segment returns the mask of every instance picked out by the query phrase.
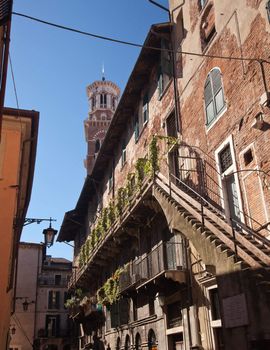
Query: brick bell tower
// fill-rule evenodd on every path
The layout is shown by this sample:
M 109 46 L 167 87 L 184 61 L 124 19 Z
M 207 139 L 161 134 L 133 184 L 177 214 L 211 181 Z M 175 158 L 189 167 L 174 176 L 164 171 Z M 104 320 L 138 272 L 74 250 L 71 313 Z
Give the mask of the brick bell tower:
M 103 72 L 102 80 L 94 82 L 87 87 L 87 92 L 89 107 L 88 118 L 84 121 L 84 125 L 86 141 L 88 145 L 87 156 L 84 162 L 88 175 L 91 173 L 95 159 L 103 141 L 117 105 L 120 94 L 120 90 L 118 86 L 112 82 L 106 80 Z

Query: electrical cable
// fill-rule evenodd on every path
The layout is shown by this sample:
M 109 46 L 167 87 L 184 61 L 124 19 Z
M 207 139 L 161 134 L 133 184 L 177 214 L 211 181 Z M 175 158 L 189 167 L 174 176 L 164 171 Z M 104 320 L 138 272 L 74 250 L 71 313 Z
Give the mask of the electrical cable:
M 22 17 L 44 24 L 54 27 L 72 32 L 83 35 L 92 37 L 94 38 L 112 42 L 125 45 L 152 50 L 159 51 L 163 51 L 188 55 L 192 56 L 196 56 L 210 58 L 215 58 L 227 60 L 248 61 L 261 61 L 266 63 L 270 63 L 270 62 L 265 59 L 261 58 L 249 57 L 242 57 L 228 56 L 214 55 L 202 53 L 198 53 L 179 50 L 174 51 L 170 49 L 165 49 L 158 47 L 145 45 L 132 42 L 113 38 L 76 29 L 51 22 L 44 20 L 31 16 L 24 14 L 16 12 L 12 12 L 12 14 L 18 16 Z

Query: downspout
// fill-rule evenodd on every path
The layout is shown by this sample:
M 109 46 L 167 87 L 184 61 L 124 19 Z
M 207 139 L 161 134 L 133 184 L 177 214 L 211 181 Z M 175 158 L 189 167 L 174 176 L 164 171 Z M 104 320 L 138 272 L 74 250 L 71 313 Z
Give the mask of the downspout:
M 176 70 L 176 56 L 175 52 L 174 41 L 172 35 L 172 28 L 170 28 L 170 37 L 172 52 L 172 61 L 173 79 L 174 99 L 175 110 L 176 118 L 176 129 L 179 134 L 180 132 L 180 116 L 179 99 L 179 95 L 177 83 Z M 153 0 L 148 0 L 149 2 L 167 12 L 169 17 L 169 20 L 170 24 L 173 24 L 172 20 L 173 20 L 170 10 L 162 5 Z M 185 4 L 185 0 L 183 0 L 183 2 L 172 11 L 172 12 L 181 7 Z

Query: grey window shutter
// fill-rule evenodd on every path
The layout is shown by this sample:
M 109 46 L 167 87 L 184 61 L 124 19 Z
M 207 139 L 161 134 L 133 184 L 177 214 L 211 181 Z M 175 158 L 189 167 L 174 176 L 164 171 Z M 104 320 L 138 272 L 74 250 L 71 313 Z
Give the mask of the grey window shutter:
M 204 95 L 205 105 L 207 106 L 213 99 L 213 97 L 211 83 L 209 75 L 208 78 L 207 78 L 204 90 Z
M 210 74 L 212 82 L 213 92 L 214 96 L 219 91 L 222 86 L 221 79 L 220 71 L 217 69 L 213 69 L 215 70 L 212 70 Z

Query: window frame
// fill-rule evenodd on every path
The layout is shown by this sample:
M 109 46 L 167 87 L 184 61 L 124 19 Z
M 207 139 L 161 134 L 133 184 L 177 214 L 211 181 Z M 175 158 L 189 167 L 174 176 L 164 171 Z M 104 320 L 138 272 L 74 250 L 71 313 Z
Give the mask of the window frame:
M 221 71 L 219 67 L 214 67 L 207 75 L 204 86 L 204 103 L 205 121 L 205 125 L 207 129 L 210 129 L 214 124 L 221 116 L 226 111 L 227 107 L 224 91 L 224 87 L 223 82 L 222 75 Z M 213 86 L 213 75 L 215 71 L 219 71 L 220 85 L 216 92 Z M 216 99 L 220 92 L 222 92 L 222 94 L 223 104 L 221 108 L 217 109 L 217 99 Z M 206 89 L 208 85 L 210 85 L 211 93 L 211 98 L 208 100 L 206 100 Z M 210 105 L 212 105 L 213 116 L 210 120 L 209 116 L 209 112 L 207 110 Z
M 121 167 L 122 167 L 126 164 L 127 160 L 127 146 L 125 138 L 122 142 L 121 155 Z
M 60 296 L 60 291 L 53 290 L 49 290 L 48 293 L 48 309 L 51 310 L 59 310 L 60 308 L 60 300 L 61 294 Z M 55 297 L 54 295 L 55 293 Z
M 266 3 L 266 8 L 268 20 L 268 23 L 270 23 L 270 0 L 267 0 Z

